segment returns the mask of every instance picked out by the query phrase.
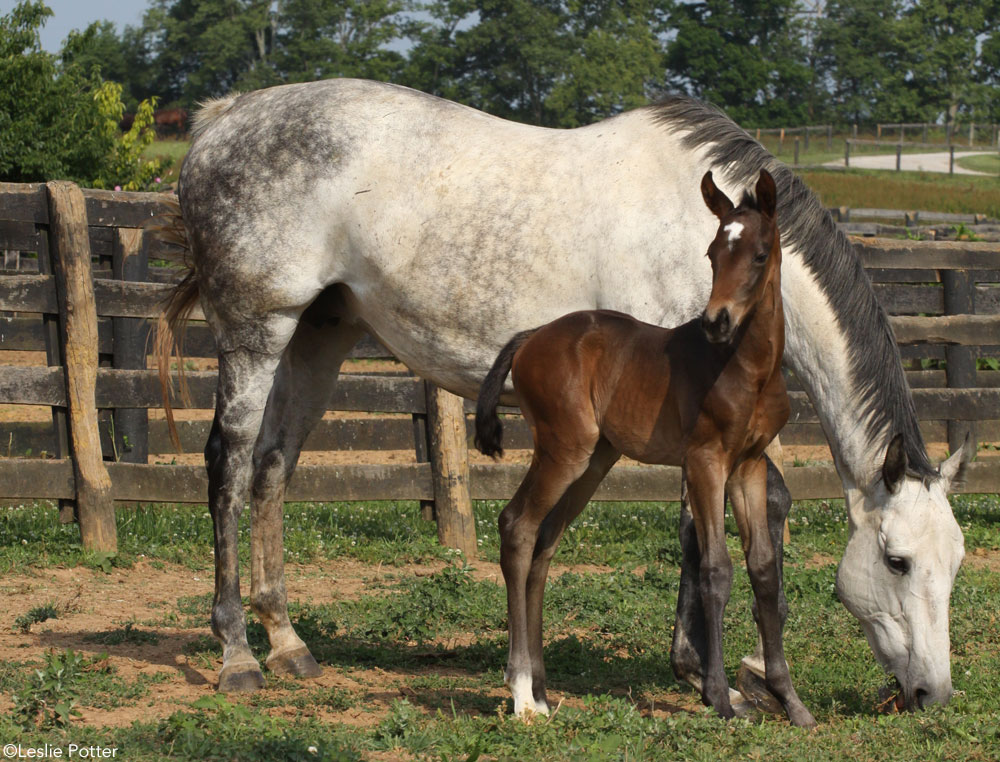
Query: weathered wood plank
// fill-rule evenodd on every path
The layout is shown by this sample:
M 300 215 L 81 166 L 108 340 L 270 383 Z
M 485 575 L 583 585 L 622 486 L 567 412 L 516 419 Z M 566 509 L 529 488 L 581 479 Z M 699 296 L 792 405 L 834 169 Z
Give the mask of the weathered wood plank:
M 936 344 L 954 344 L 968 346 L 989 345 L 1000 341 L 1000 315 L 974 315 L 963 314 L 926 317 L 902 316 L 891 316 L 890 321 L 898 343 L 903 344 L 923 343 Z
M 15 220 L 43 224 L 47 223 L 49 219 L 48 204 L 44 185 L 36 183 L 30 184 L 0 182 L 0 218 L 7 220 Z
M 98 364 L 97 318 L 90 272 L 90 252 L 87 229 L 87 214 L 82 193 L 75 184 L 64 180 L 46 183 L 49 204 L 51 256 L 54 268 L 65 359 L 65 385 L 76 490 L 77 516 L 80 526 L 82 544 L 86 549 L 113 553 L 117 551 L 117 535 L 110 479 L 104 466 L 95 405 L 95 392 Z
M 17 220 L 6 220 L 0 219 L 0 250 L 27 252 L 33 252 L 37 251 L 41 237 L 38 229 L 33 222 Z
M 0 497 L 10 499 L 49 499 L 53 500 L 74 498 L 76 494 L 73 465 L 70 459 L 53 460 L 5 458 L 0 460 Z
M 866 268 L 907 269 L 997 269 L 1000 265 L 1000 244 L 984 243 L 929 241 L 916 241 L 854 237 L 850 239 Z
M 7 311 L 54 314 L 58 312 L 54 275 L 5 275 L 0 278 L 0 310 Z
M 429 499 L 433 494 L 430 464 L 353 465 L 331 466 L 298 466 L 286 492 L 286 501 L 412 500 Z M 159 502 L 207 502 L 207 475 L 203 466 L 152 465 L 120 463 L 109 463 L 108 467 L 114 486 L 115 500 Z

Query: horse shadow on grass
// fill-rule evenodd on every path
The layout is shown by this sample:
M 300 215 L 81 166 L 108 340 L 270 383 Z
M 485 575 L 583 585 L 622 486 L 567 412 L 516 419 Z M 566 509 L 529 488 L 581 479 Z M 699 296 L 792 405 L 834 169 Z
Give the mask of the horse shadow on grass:
M 180 673 L 188 684 L 196 686 L 210 685 L 210 681 L 190 664 L 191 644 L 197 642 L 201 636 L 174 632 L 167 630 L 146 628 L 131 630 L 118 628 L 104 631 L 82 630 L 58 632 L 46 630 L 36 634 L 38 644 L 46 648 L 63 650 L 70 649 L 93 656 L 104 655 L 126 658 L 134 662 L 165 666 Z M 119 638 L 114 636 L 122 632 L 126 633 Z

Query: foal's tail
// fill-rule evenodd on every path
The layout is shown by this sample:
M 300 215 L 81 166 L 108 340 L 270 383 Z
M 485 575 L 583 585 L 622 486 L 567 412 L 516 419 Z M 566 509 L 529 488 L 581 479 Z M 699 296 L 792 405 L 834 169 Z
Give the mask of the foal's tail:
M 514 356 L 519 348 L 537 329 L 519 332 L 505 345 L 498 355 L 492 367 L 483 381 L 477 401 L 475 421 L 475 446 L 485 455 L 497 458 L 503 455 L 502 439 L 503 435 L 502 424 L 496 412 L 504 382 L 511 368 Z
M 190 246 L 179 204 L 174 198 L 165 202 L 170 209 L 146 226 L 160 242 L 182 252 L 186 268 L 184 276 L 167 297 L 163 311 L 158 319 L 153 354 L 156 358 L 165 414 L 172 443 L 178 452 L 182 450 L 174 418 L 171 400 L 173 389 L 169 376 L 171 357 L 176 355 L 181 400 L 189 406 L 190 400 L 181 346 L 183 342 L 183 327 L 191 312 L 198 303 L 199 293 L 196 273 L 188 261 Z

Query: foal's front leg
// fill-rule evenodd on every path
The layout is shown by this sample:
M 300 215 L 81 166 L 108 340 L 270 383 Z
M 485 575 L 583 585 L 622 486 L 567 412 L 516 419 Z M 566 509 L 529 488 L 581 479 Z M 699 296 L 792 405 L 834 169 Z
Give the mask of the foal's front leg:
M 793 726 L 815 727 L 815 720 L 795 692 L 783 652 L 782 633 L 783 618 L 780 609 L 781 581 L 773 542 L 768 529 L 766 498 L 767 468 L 763 459 L 759 458 L 739 464 L 729 481 L 728 489 L 736 521 L 739 528 L 748 570 L 758 612 L 758 628 L 764 644 L 765 682 L 767 689 L 780 700 Z
M 723 612 L 730 595 L 732 580 L 732 564 L 725 541 L 724 515 L 725 503 L 725 477 L 721 457 L 716 453 L 702 450 L 688 455 L 685 470 L 692 515 L 696 529 L 701 560 L 699 571 L 699 587 L 705 616 L 706 656 L 702 685 L 703 702 L 714 707 L 721 716 L 728 719 L 736 716 L 730 701 L 728 683 L 725 675 L 723 657 Z

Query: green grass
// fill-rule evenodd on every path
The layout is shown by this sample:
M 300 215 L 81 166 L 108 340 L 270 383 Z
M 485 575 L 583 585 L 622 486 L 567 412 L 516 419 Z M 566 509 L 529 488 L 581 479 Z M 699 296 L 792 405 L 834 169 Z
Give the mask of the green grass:
M 507 645 L 503 588 L 437 548 L 433 525 L 420 519 L 418 505 L 406 503 L 289 505 L 285 533 L 288 560 L 317 562 L 343 555 L 383 566 L 364 596 L 321 604 L 299 599 L 289 609 L 297 630 L 326 669 L 351 677 L 361 689 L 268 676 L 268 689 L 256 694 L 182 701 L 162 720 L 141 720 L 122 728 L 96 728 L 71 719 L 67 728 L 0 717 L 0 733 L 7 742 L 115 745 L 126 760 L 222 760 L 252 758 L 287 760 L 386 758 L 448 760 L 766 759 L 770 760 L 995 759 L 1000 748 L 1000 705 L 993 676 L 1000 673 L 1000 572 L 968 563 L 960 573 L 952 599 L 953 681 L 958 693 L 950 705 L 917 715 L 881 716 L 874 712 L 877 691 L 886 682 L 858 626 L 833 593 L 837 563 L 848 535 L 843 501 L 798 502 L 792 511 L 792 542 L 786 551 L 786 588 L 790 607 L 785 646 L 799 693 L 821 724 L 812 734 L 796 730 L 779 718 L 761 717 L 724 723 L 708 711 L 662 711 L 678 694 L 693 705 L 695 696 L 675 682 L 669 666 L 669 647 L 678 580 L 677 504 L 593 504 L 565 538 L 556 563 L 600 564 L 604 571 L 564 571 L 550 580 L 546 601 L 546 658 L 550 690 L 568 700 L 550 720 L 527 724 L 510 716 L 510 702 L 501 686 Z M 66 700 L 80 709 L 143 705 L 162 673 L 126 681 L 99 655 L 73 658 L 69 673 L 43 697 L 32 675 L 57 669 L 50 663 L 12 661 L 0 666 L 0 691 L 7 695 Z M 137 511 L 118 511 L 127 567 L 141 551 L 151 561 L 208 568 L 211 529 L 202 507 L 151 506 Z M 0 513 L 0 559 L 39 570 L 84 559 L 50 507 L 28 506 Z M 154 644 L 147 634 L 168 635 L 175 628 L 205 628 L 182 650 L 189 664 L 214 671 L 221 651 L 207 629 L 211 595 L 183 595 L 157 610 L 158 621 L 113 626 L 94 637 L 103 645 Z M 1000 549 L 1000 498 L 963 495 L 952 500 L 969 552 Z M 747 578 L 738 564 L 725 621 L 729 678 L 755 640 Z M 482 557 L 496 561 L 498 502 L 478 502 L 475 507 Z M 448 558 L 452 562 L 430 576 L 415 576 L 401 565 L 409 561 Z M 267 655 L 263 626 L 250 614 L 247 633 L 255 656 Z M 730 521 L 730 551 L 739 557 L 735 529 Z M 346 721 L 369 715 L 371 722 Z
M 851 169 L 846 171 L 809 169 L 798 173 L 810 188 L 818 194 L 823 204 L 828 207 L 880 208 L 887 209 L 920 210 L 955 213 L 981 213 L 995 218 L 1000 217 L 1000 179 L 993 177 L 914 172 L 898 173 L 892 171 Z
M 956 159 L 958 165 L 967 169 L 983 172 L 990 173 L 994 175 L 1000 175 L 1000 153 L 984 153 L 979 155 Z
M 145 159 L 161 159 L 167 167 L 161 177 L 165 184 L 174 185 L 177 180 L 183 159 L 190 147 L 190 140 L 166 139 L 156 140 L 142 152 Z

